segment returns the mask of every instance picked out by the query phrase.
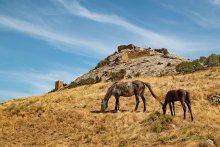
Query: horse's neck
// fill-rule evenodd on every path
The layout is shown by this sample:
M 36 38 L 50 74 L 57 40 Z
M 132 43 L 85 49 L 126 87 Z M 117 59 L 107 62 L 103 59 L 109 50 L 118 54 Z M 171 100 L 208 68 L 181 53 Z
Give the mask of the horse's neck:
M 108 89 L 108 90 L 104 98 L 104 101 L 108 102 L 108 101 L 112 94 L 112 88 Z

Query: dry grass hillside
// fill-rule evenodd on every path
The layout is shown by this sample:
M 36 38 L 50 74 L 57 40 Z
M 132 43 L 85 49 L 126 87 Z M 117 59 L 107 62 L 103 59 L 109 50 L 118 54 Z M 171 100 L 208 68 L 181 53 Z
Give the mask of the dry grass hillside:
M 74 88 L 34 97 L 24 98 L 13 100 L 6 102 L 0 103 L 0 146 L 44 146 L 48 147 L 63 146 L 113 146 L 117 147 L 138 146 L 189 146 L 191 147 L 196 146 L 201 147 L 210 146 L 209 142 L 211 139 L 216 146 L 220 146 L 220 105 L 213 105 L 207 100 L 207 96 L 211 94 L 220 94 L 220 67 L 216 67 L 211 69 L 190 74 L 173 76 L 157 77 L 141 77 L 136 79 L 150 82 L 155 93 L 163 98 L 167 91 L 176 88 L 182 88 L 191 92 L 192 108 L 195 121 L 191 122 L 190 116 L 187 109 L 186 120 L 183 120 L 183 112 L 179 103 L 176 103 L 176 116 L 171 118 L 169 108 L 166 116 L 161 115 L 162 112 L 160 104 L 151 96 L 149 90 L 145 90 L 145 94 L 147 99 L 147 112 L 143 113 L 143 103 L 139 104 L 139 112 L 134 112 L 135 101 L 135 97 L 127 98 L 121 97 L 120 102 L 120 106 L 121 112 L 117 113 L 113 113 L 115 99 L 112 97 L 109 102 L 109 107 L 106 113 L 99 113 L 101 100 L 105 94 L 108 87 L 113 83 L 102 83 Z

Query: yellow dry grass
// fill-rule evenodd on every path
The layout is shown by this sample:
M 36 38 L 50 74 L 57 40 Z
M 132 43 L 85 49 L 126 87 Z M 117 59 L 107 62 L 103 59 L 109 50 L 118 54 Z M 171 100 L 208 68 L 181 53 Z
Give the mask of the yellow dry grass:
M 74 88 L 43 95 L 13 100 L 6 102 L 0 103 L 0 146 L 45 146 L 49 147 L 60 146 L 113 146 L 117 147 L 136 146 L 209 146 L 206 142 L 207 138 L 213 140 L 216 146 L 220 146 L 220 105 L 213 105 L 207 100 L 207 96 L 211 94 L 220 94 L 220 67 L 216 67 L 211 69 L 190 74 L 173 76 L 157 77 L 141 77 L 136 79 L 151 83 L 154 92 L 162 98 L 168 90 L 179 88 L 185 89 L 191 92 L 192 109 L 195 120 L 191 122 L 189 113 L 187 112 L 186 120 L 183 120 L 183 113 L 179 103 L 176 103 L 176 115 L 171 122 L 164 124 L 157 120 L 150 120 L 148 116 L 155 115 L 155 112 L 162 112 L 160 104 L 151 96 L 149 90 L 144 91 L 147 99 L 147 112 L 143 113 L 143 104 L 139 103 L 139 112 L 134 112 L 135 101 L 134 97 L 128 98 L 120 97 L 120 113 L 114 113 L 110 111 L 106 113 L 99 113 L 101 100 L 104 96 L 108 87 L 113 83 L 101 83 Z M 114 110 L 115 99 L 112 97 L 109 102 L 109 106 L 108 110 Z M 163 130 L 158 132 L 154 129 L 159 129 L 164 126 Z M 170 115 L 169 108 L 168 115 Z

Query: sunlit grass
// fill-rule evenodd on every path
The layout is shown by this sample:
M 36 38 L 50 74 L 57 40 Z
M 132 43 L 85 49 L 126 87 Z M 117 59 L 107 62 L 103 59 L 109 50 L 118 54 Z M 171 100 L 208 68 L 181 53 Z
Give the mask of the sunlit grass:
M 175 103 L 176 114 L 175 118 L 170 116 L 169 108 L 167 108 L 168 112 L 166 117 L 161 115 L 162 111 L 161 106 L 150 94 L 149 90 L 145 90 L 145 96 L 147 100 L 147 113 L 142 113 L 143 105 L 141 101 L 139 105 L 138 112 L 134 112 L 135 102 L 135 97 L 126 98 L 121 96 L 120 103 L 121 113 L 113 113 L 109 111 L 114 109 L 115 99 L 112 97 L 109 102 L 108 113 L 99 113 L 101 100 L 104 96 L 108 88 L 113 83 L 109 82 L 83 86 L 43 95 L 22 99 L 13 100 L 6 102 L 0 104 L 0 146 L 92 146 L 157 146 L 161 145 L 172 146 L 180 145 L 185 146 L 196 146 L 206 144 L 207 139 L 213 140 L 215 144 L 220 145 L 220 105 L 213 105 L 208 101 L 207 96 L 214 94 L 220 94 L 220 68 L 216 67 L 211 69 L 184 75 L 169 76 L 161 77 L 139 77 L 134 79 L 136 79 L 151 83 L 152 87 L 156 94 L 163 99 L 167 91 L 173 89 L 180 88 L 188 90 L 191 94 L 192 110 L 195 119 L 192 123 L 187 109 L 186 120 L 183 120 L 183 111 L 179 101 Z M 133 79 L 127 79 L 128 81 Z

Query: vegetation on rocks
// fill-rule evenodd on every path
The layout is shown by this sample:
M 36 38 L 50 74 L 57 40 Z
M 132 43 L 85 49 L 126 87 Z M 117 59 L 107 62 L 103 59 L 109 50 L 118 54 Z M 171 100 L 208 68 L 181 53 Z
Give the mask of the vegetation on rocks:
M 212 54 L 205 60 L 205 64 L 208 66 L 215 66 L 220 64 L 220 54 Z
M 109 80 L 113 81 L 117 81 L 123 79 L 124 78 L 126 74 L 126 70 L 124 69 L 122 69 L 118 72 L 111 72 L 109 76 Z
M 87 85 L 95 84 L 101 82 L 101 77 L 100 79 L 97 75 L 95 79 L 91 78 L 83 79 L 82 80 L 78 82 L 74 82 L 74 81 L 70 83 L 70 86 L 69 84 L 68 88 L 72 88 L 80 86 Z
M 103 60 L 102 60 L 96 65 L 95 69 L 102 67 L 109 64 L 110 62 L 107 58 Z
M 197 61 L 194 61 L 190 62 L 183 62 L 177 65 L 176 67 L 176 71 L 182 73 L 190 73 L 203 69 L 203 66 Z

